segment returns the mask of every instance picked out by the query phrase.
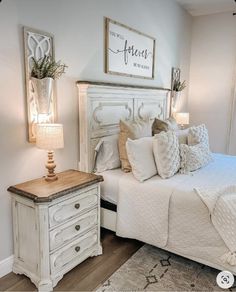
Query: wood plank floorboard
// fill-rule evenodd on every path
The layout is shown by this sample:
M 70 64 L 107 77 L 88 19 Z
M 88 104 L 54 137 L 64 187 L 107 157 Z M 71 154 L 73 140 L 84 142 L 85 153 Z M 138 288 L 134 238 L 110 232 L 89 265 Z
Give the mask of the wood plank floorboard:
M 66 274 L 54 289 L 54 291 L 93 291 L 103 283 L 124 263 L 144 244 L 135 240 L 134 240 L 117 237 L 114 233 L 105 229 L 102 229 L 101 238 L 103 249 L 103 255 L 96 257 L 90 258 L 85 261 Z M 25 275 L 18 275 L 11 273 L 0 279 L 0 291 L 37 291 L 36 287 L 31 282 Z

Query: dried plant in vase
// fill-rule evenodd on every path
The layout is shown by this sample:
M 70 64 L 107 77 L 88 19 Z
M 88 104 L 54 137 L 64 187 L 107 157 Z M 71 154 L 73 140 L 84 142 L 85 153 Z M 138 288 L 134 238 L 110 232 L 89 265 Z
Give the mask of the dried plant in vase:
M 185 80 L 182 82 L 178 80 L 175 80 L 173 86 L 173 91 L 178 92 L 179 92 L 183 91 L 186 87 L 186 82 Z
M 185 79 L 182 83 L 180 80 L 174 80 L 172 95 L 172 106 L 175 110 L 176 106 L 176 105 L 180 97 L 181 92 L 186 88 L 186 83 Z
M 64 74 L 67 66 L 60 61 L 56 62 L 51 56 L 46 56 L 46 55 L 38 60 L 32 57 L 31 79 L 35 95 L 35 100 L 38 114 L 48 114 L 50 110 L 50 105 L 53 86 L 54 80 L 60 78 L 62 74 Z

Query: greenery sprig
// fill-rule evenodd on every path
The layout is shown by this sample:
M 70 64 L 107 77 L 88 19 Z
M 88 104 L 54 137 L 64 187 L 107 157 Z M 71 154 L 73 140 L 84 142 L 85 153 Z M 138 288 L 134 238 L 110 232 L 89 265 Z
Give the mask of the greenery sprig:
M 46 55 L 38 60 L 36 60 L 33 56 L 32 61 L 31 77 L 33 77 L 38 79 L 42 79 L 47 77 L 55 79 L 58 79 L 61 75 L 65 73 L 65 69 L 68 67 L 60 61 L 57 62 L 50 57 L 52 56 L 46 56 Z
M 173 91 L 179 92 L 185 89 L 186 87 L 186 81 L 184 80 L 183 82 L 175 80 L 173 86 Z

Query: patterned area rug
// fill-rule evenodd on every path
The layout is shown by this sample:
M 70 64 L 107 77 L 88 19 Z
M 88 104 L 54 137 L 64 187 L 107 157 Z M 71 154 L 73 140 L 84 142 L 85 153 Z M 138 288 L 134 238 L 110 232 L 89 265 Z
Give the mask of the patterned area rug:
M 195 262 L 146 244 L 140 249 L 123 265 L 97 290 L 97 292 L 116 291 L 144 291 L 142 290 L 151 291 L 225 291 L 219 288 L 216 282 L 216 277 L 219 271 L 201 264 Z M 226 291 L 236 291 L 236 286 L 235 286 Z

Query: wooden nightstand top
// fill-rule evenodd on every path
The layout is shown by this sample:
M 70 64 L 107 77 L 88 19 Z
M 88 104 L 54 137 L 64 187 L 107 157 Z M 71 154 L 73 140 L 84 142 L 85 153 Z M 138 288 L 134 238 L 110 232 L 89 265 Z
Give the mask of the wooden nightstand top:
M 50 202 L 55 199 L 63 196 L 67 194 L 80 189 L 102 181 L 104 180 L 102 176 L 89 173 L 82 172 L 75 170 L 69 170 L 57 174 L 58 180 L 52 182 L 48 182 L 43 178 L 33 180 L 13 186 L 8 187 L 8 191 L 13 193 L 30 199 L 37 203 Z

